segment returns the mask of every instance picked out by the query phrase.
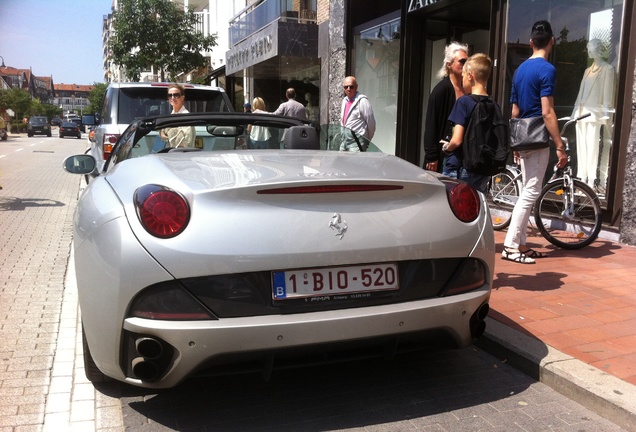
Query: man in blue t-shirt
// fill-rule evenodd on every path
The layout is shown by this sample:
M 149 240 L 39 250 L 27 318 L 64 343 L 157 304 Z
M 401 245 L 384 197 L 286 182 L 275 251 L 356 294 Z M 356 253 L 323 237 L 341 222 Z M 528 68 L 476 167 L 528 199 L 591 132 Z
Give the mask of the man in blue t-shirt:
M 533 50 L 532 56 L 522 63 L 514 74 L 511 92 L 512 118 L 530 118 L 542 116 L 548 131 L 555 144 L 558 158 L 557 167 L 562 168 L 568 163 L 564 145 L 561 139 L 554 107 L 554 93 L 556 72 L 554 67 L 547 59 L 555 42 L 549 21 L 540 20 L 532 26 L 530 45 Z M 514 157 L 520 161 L 523 183 L 523 189 L 513 211 L 510 224 L 504 243 L 502 259 L 524 264 L 534 264 L 536 258 L 543 258 L 547 256 L 545 253 L 533 250 L 526 245 L 526 234 L 529 218 L 534 204 L 540 193 L 550 154 L 549 145 L 546 141 L 544 148 L 515 152 Z

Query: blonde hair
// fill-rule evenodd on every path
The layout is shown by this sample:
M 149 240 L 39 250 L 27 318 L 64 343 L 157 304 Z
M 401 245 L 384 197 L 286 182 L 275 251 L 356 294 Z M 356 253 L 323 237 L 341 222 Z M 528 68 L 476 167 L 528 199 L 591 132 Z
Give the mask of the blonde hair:
M 472 73 L 476 81 L 478 81 L 481 83 L 485 83 L 488 79 L 490 75 L 492 62 L 489 56 L 483 53 L 477 53 L 469 57 L 464 66 L 465 70 Z
M 265 110 L 266 107 L 265 104 L 264 100 L 260 97 L 256 97 L 253 99 L 252 106 L 254 110 Z
M 443 64 L 439 71 L 438 70 L 437 77 L 440 79 L 442 79 L 449 75 L 450 71 L 450 67 L 454 60 L 455 53 L 458 51 L 464 51 L 468 56 L 468 45 L 463 43 L 457 42 L 452 42 L 445 47 L 445 52 Z
M 173 83 L 168 87 L 168 91 L 172 88 L 178 89 L 181 94 L 184 95 L 185 95 L 185 87 L 181 84 L 177 83 Z

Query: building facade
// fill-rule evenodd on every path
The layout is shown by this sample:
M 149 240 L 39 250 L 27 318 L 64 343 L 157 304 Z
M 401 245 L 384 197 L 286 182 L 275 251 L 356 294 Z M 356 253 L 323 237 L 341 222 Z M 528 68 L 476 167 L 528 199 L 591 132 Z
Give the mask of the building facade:
M 60 108 L 63 115 L 73 113 L 80 115 L 89 114 L 86 110 L 90 104 L 89 96 L 94 87 L 90 85 L 64 84 L 55 84 L 55 96 L 53 104 Z
M 330 120 L 337 121 L 342 77 L 351 74 L 358 78 L 360 88 L 373 102 L 381 135 L 374 138 L 382 149 L 422 166 L 424 154 L 424 122 L 429 93 L 438 80 L 435 73 L 442 67 L 444 46 L 453 40 L 468 43 L 471 53 L 484 52 L 493 59 L 493 70 L 488 91 L 501 105 L 506 116 L 510 113 L 510 86 L 515 69 L 532 54 L 529 43 L 531 26 L 538 20 L 545 19 L 551 22 L 557 41 L 549 59 L 557 69 L 555 106 L 558 117 L 563 118 L 589 113 L 593 114 L 584 124 L 569 131 L 573 166 L 580 177 L 596 190 L 601 200 L 605 236 L 630 244 L 636 243 L 636 163 L 632 121 L 634 110 L 635 41 L 628 36 L 635 31 L 635 0 L 533 0 L 387 0 L 371 9 L 364 0 L 337 0 L 330 3 L 330 26 L 341 20 L 345 28 L 341 42 L 336 30 L 329 31 L 329 50 L 321 56 L 322 70 L 330 74 L 321 81 L 330 86 Z M 344 46 L 345 70 L 340 70 L 337 65 L 325 66 L 324 62 L 342 62 Z

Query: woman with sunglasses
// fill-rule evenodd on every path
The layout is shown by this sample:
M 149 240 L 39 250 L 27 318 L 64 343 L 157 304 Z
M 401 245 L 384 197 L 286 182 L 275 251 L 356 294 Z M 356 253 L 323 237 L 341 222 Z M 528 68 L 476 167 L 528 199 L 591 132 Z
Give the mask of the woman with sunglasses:
M 162 139 L 167 143 L 167 147 L 173 148 L 186 147 L 194 147 L 196 132 L 195 127 L 187 127 L 169 128 L 163 129 L 160 133 Z M 172 108 L 172 114 L 177 114 L 190 113 L 184 106 L 185 98 L 185 87 L 180 84 L 176 83 L 168 86 L 168 100 Z
M 468 45 L 457 42 L 453 42 L 445 47 L 445 55 L 443 64 L 437 75 L 441 80 L 433 89 L 429 97 L 424 132 L 424 169 L 441 172 L 444 164 L 444 156 L 441 150 L 443 143 L 450 138 L 451 132 L 448 118 L 456 100 L 465 94 L 462 83 L 462 68 L 468 57 Z

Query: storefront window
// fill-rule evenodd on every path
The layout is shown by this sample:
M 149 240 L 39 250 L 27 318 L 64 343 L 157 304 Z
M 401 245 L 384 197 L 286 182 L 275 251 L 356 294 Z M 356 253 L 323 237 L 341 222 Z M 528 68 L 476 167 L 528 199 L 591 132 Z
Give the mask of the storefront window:
M 356 30 L 354 40 L 354 48 L 355 56 L 352 69 L 359 86 L 359 91 L 367 96 L 371 102 L 376 120 L 377 126 L 376 133 L 372 140 L 383 152 L 395 154 L 396 144 L 397 96 L 399 61 L 400 18 L 386 19 L 379 24 L 362 26 Z
M 557 116 L 561 119 L 590 113 L 591 116 L 580 122 L 567 133 L 570 144 L 573 165 L 576 175 L 596 190 L 600 197 L 604 198 L 607 192 L 610 167 L 610 155 L 614 141 L 614 124 L 616 101 L 616 72 L 619 67 L 620 37 L 623 20 L 623 0 L 537 0 L 530 2 L 526 0 L 509 0 L 508 21 L 506 39 L 506 57 L 507 61 L 504 104 L 509 111 L 509 96 L 512 77 L 516 69 L 532 53 L 529 44 L 530 30 L 534 22 L 546 18 L 551 24 L 557 42 L 549 60 L 555 65 L 557 75 L 556 90 L 554 99 Z

